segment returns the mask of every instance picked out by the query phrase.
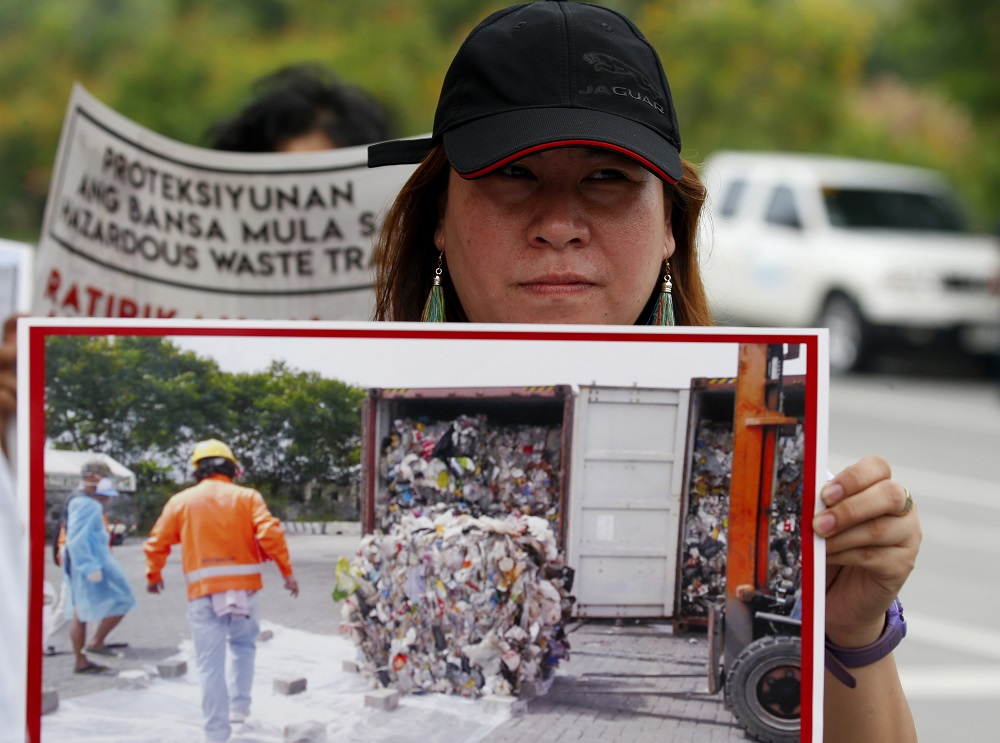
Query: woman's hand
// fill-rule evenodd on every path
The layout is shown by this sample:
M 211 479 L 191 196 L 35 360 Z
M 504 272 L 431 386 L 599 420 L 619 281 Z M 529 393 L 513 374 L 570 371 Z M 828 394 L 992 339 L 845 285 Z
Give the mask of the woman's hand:
M 818 535 L 827 539 L 826 635 L 836 644 L 845 647 L 861 647 L 877 640 L 883 631 L 886 611 L 913 569 L 922 534 L 917 514 L 905 486 L 891 479 L 890 465 L 880 456 L 868 456 L 845 469 L 824 486 L 820 496 L 827 509 L 814 516 L 813 529 Z

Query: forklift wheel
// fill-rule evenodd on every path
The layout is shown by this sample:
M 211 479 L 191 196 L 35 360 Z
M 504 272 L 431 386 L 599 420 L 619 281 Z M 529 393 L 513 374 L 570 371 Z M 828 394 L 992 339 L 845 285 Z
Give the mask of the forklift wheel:
M 767 743 L 797 743 L 799 739 L 801 704 L 801 639 L 794 636 L 774 635 L 759 638 L 744 648 L 733 663 L 725 683 L 725 701 L 739 723 L 750 735 Z

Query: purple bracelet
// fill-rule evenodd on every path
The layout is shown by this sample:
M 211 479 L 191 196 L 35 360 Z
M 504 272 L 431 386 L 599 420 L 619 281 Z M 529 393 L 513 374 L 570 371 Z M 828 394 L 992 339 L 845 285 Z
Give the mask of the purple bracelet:
M 886 624 L 881 636 L 874 642 L 861 648 L 846 648 L 836 645 L 826 638 L 825 643 L 825 667 L 840 681 L 850 688 L 856 688 L 856 680 L 846 669 L 861 667 L 875 663 L 890 654 L 906 635 L 906 623 L 901 602 L 895 598 L 886 613 Z

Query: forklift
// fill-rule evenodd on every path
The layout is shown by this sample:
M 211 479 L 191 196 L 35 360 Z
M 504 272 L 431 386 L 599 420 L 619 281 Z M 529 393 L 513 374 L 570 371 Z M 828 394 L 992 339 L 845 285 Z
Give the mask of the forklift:
M 735 401 L 733 451 L 728 526 L 726 574 L 726 595 L 708 606 L 709 670 L 709 694 L 723 690 L 726 706 L 749 735 L 766 743 L 798 743 L 801 713 L 801 617 L 798 586 L 788 580 L 776 590 L 768 586 L 771 500 L 775 489 L 776 445 L 780 431 L 800 421 L 783 413 L 783 361 L 798 357 L 799 345 L 741 344 Z

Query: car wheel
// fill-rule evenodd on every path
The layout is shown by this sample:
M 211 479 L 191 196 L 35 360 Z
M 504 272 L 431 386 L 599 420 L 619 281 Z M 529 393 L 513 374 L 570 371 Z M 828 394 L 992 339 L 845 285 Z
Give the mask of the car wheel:
M 769 743 L 797 743 L 799 739 L 801 711 L 801 642 L 798 637 L 777 635 L 763 637 L 749 644 L 738 656 L 734 662 L 725 684 L 725 700 L 740 725 L 755 739 Z
M 840 294 L 833 294 L 825 303 L 818 325 L 829 329 L 829 351 L 831 372 L 840 373 L 861 369 L 866 361 L 864 355 L 867 338 L 865 324 L 857 305 L 849 298 Z

